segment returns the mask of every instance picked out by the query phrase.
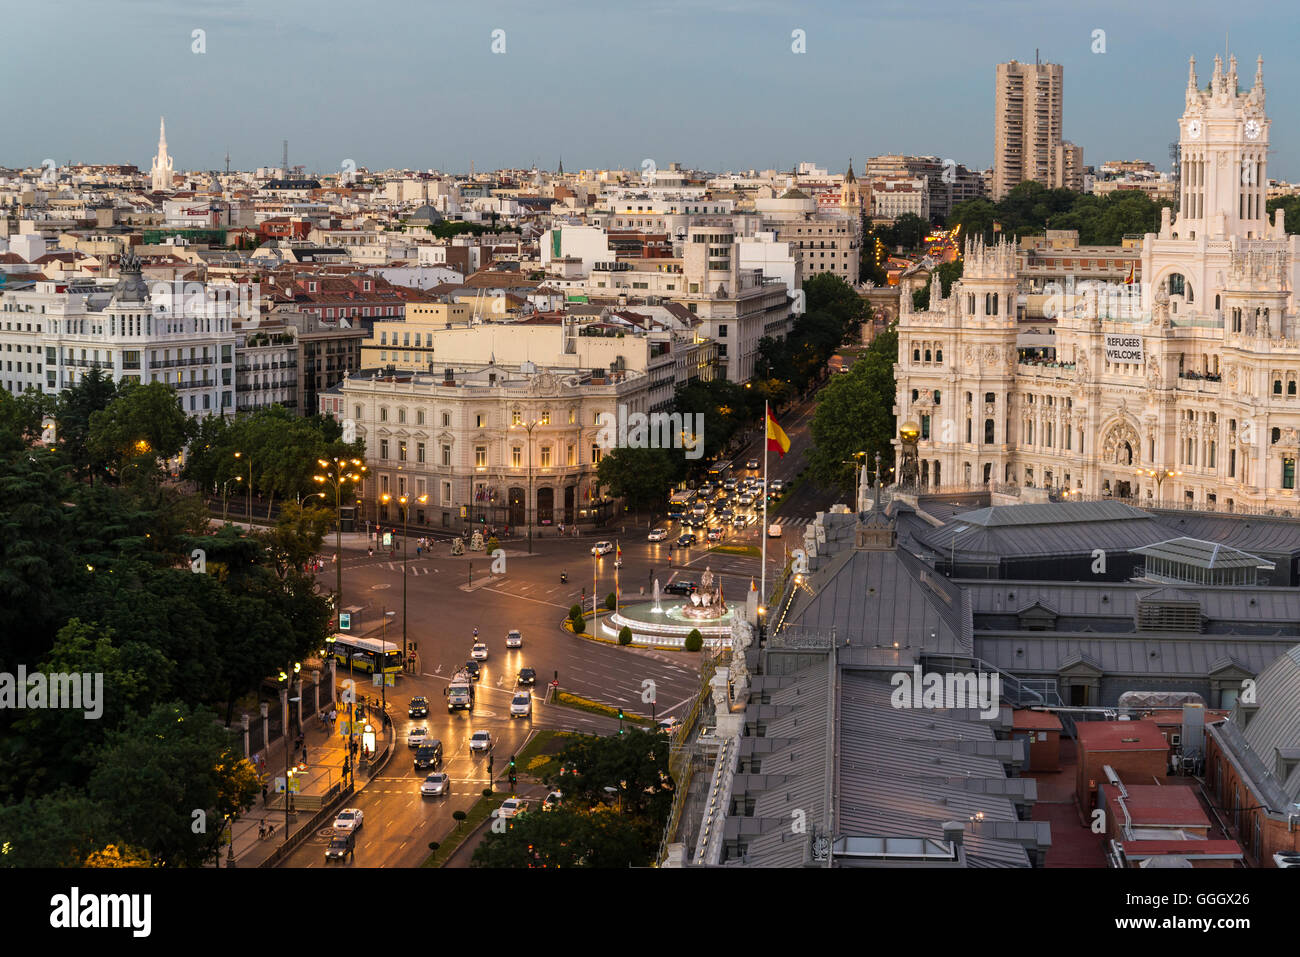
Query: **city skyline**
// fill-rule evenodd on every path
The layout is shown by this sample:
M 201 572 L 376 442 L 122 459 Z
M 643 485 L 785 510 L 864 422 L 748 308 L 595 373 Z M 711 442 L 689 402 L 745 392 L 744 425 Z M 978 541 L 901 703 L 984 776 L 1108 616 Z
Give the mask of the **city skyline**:
M 181 10 L 155 0 L 136 0 L 105 21 L 87 3 L 71 3 L 59 24 L 65 66 L 40 87 L 25 78 L 48 74 L 46 57 L 32 44 L 19 44 L 0 71 L 11 88 L 43 90 L 50 101 L 77 104 L 73 123 L 65 110 L 36 110 L 0 153 L 0 165 L 38 167 L 47 156 L 57 162 L 130 163 L 148 170 L 159 115 L 170 118 L 170 148 L 178 169 L 220 169 L 228 151 L 232 169 L 277 166 L 287 138 L 291 164 L 328 176 L 348 158 L 369 169 L 556 168 L 640 168 L 644 159 L 715 171 L 785 168 L 808 159 L 839 173 L 847 160 L 885 153 L 935 155 L 983 169 L 993 162 L 994 68 L 1009 59 L 1060 63 L 1064 69 L 1063 138 L 1080 145 L 1090 165 L 1117 159 L 1145 159 L 1167 170 L 1181 78 L 1190 55 L 1205 64 L 1227 43 L 1244 63 L 1262 54 L 1276 114 L 1284 118 L 1298 76 L 1284 45 L 1290 11 L 1234 11 L 1231 23 L 1207 3 L 1190 4 L 1188 21 L 1169 22 L 1161 12 L 1103 3 L 1085 12 L 1046 15 L 1019 1 L 999 4 L 997 27 L 958 4 L 931 5 L 923 17 L 892 1 L 863 11 L 837 2 L 796 10 L 762 3 L 741 11 L 722 3 L 695 10 L 664 3 L 627 12 L 579 4 L 561 19 L 519 5 L 488 12 L 440 11 L 434 23 L 380 3 L 375 22 L 410 21 L 409 29 L 379 36 L 353 30 L 332 0 L 312 6 L 310 21 L 246 3 L 196 4 Z M 1273 141 L 1272 171 L 1278 179 L 1298 176 L 1294 134 L 1283 121 Z M 37 7 L 13 11 L 14 36 L 46 34 L 52 26 Z M 80 102 L 86 90 L 100 86 L 106 64 L 115 77 L 104 109 Z M 702 90 L 701 110 L 673 108 L 674 90 Z M 618 76 L 661 77 L 661 93 L 624 87 Z M 933 54 L 916 57 L 916 32 L 921 30 Z

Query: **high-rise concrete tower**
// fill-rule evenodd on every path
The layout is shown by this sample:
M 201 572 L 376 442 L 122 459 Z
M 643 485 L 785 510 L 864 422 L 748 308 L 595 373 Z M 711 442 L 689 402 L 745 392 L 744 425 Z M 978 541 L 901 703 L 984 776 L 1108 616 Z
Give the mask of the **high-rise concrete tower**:
M 168 153 L 165 135 L 165 121 L 160 117 L 160 135 L 157 154 L 151 164 L 151 188 L 155 191 L 172 190 L 173 161 Z
M 995 137 L 993 199 L 1000 200 L 1020 183 L 1031 179 L 1047 187 L 1082 188 L 1082 150 L 1062 140 L 1063 106 L 1063 70 L 1062 65 L 1038 62 L 1027 64 L 1013 60 L 997 65 L 995 88 Z

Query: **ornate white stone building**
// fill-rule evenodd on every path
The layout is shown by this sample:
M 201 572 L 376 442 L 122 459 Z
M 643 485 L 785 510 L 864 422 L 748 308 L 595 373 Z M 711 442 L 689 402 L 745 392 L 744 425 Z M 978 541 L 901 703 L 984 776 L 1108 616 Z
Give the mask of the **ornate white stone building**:
M 967 242 L 964 275 L 944 299 L 935 281 L 928 309 L 913 309 L 910 291 L 925 282 L 925 273 L 905 279 L 899 322 L 896 415 L 919 425 L 920 480 L 929 485 L 1003 483 L 1136 500 L 1140 504 L 1192 505 L 1226 510 L 1252 508 L 1297 514 L 1296 461 L 1300 454 L 1300 339 L 1294 299 L 1300 238 L 1286 235 L 1281 209 L 1270 222 L 1265 213 L 1269 128 L 1260 58 L 1252 87 L 1240 91 L 1235 56 L 1225 70 L 1218 56 L 1208 89 L 1199 87 L 1193 59 L 1189 70 L 1185 111 L 1179 121 L 1183 163 L 1179 213 L 1165 209 L 1158 232 L 1145 235 L 1141 257 L 1140 308 L 1117 310 L 1105 295 L 1084 296 L 1056 319 L 1054 360 L 1033 360 L 1018 348 L 1016 256 L 1013 245 Z

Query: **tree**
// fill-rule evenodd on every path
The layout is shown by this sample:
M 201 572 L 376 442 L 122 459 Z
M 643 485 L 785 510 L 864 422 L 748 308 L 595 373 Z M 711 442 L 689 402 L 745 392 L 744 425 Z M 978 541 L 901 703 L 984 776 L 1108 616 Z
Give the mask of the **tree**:
M 260 788 L 233 756 L 234 736 L 214 723 L 211 713 L 176 703 L 158 706 L 119 731 L 110 733 L 89 786 L 90 797 L 108 808 L 114 829 L 126 843 L 144 850 L 165 866 L 200 866 L 211 861 L 220 849 L 224 810 L 249 808 Z
M 16 804 L 0 805 L 0 843 L 6 851 L 0 859 L 0 867 L 26 868 L 61 868 L 78 867 L 94 852 L 114 840 L 113 829 L 108 819 L 109 805 L 100 805 L 85 795 L 66 789 L 57 793 L 28 798 Z
M 107 463 L 90 450 L 90 419 L 94 413 L 106 410 L 118 393 L 118 385 L 100 369 L 93 369 L 82 377 L 81 381 L 61 393 L 55 413 L 57 439 L 69 457 L 78 475 L 90 478 L 93 484 L 95 474 L 102 473 Z
M 127 846 L 120 847 L 115 844 L 108 844 L 103 850 L 94 852 L 88 856 L 82 866 L 89 868 L 147 868 L 156 866 L 147 851 Z
M 818 393 L 818 404 L 810 426 L 813 443 L 808 458 L 812 478 L 822 486 L 853 489 L 852 463 L 857 452 L 866 452 L 869 462 L 878 450 L 887 462 L 895 429 L 893 406 L 896 394 L 893 366 L 897 358 L 897 332 L 889 331 L 878 336 L 868 351 L 856 362 L 848 373 L 836 377 Z
M 594 868 L 607 869 L 651 865 L 657 846 L 647 849 L 642 829 L 636 821 L 609 808 L 586 810 L 562 805 L 550 813 L 526 812 L 511 819 L 509 828 L 502 833 L 489 831 L 473 855 L 471 866 L 497 868 Z
M 632 816 L 645 816 L 662 829 L 672 803 L 673 785 L 668 773 L 668 739 L 666 735 L 631 727 L 624 733 L 604 737 L 585 735 L 571 739 L 557 757 L 558 765 L 571 769 L 571 773 L 546 779 L 547 786 L 563 788 L 566 803 L 572 806 L 599 805 L 609 797 L 605 787 L 617 787 L 622 793 L 623 812 Z
M 43 419 L 56 407 L 57 401 L 30 387 L 17 397 L 6 390 L 0 390 L 0 451 L 13 451 L 27 447 L 33 439 L 41 436 Z
M 97 459 L 116 467 L 120 478 L 129 462 L 149 471 L 157 470 L 159 460 L 177 456 L 187 443 L 191 428 L 189 419 L 178 406 L 176 396 L 169 386 L 157 382 L 144 385 L 127 382 L 104 410 L 91 412 L 88 440 L 89 451 Z
M 597 466 L 597 475 L 601 486 L 607 486 L 612 496 L 623 499 L 625 505 L 637 511 L 665 506 L 670 489 L 685 475 L 686 461 L 682 450 L 659 448 L 622 448 L 610 449 L 601 459 Z
M 685 640 L 684 645 L 685 650 L 689 652 L 699 652 L 703 645 L 703 638 L 701 632 L 697 629 L 692 629 Z
M 618 638 L 620 645 L 626 646 L 631 644 L 633 640 L 633 634 L 629 626 L 623 626 L 620 630 Z
M 923 243 L 924 237 L 929 234 L 931 225 L 928 221 L 913 213 L 904 213 L 895 220 L 892 232 L 895 245 L 911 250 L 919 249 Z
M 283 580 L 292 572 L 301 573 L 305 564 L 319 553 L 326 532 L 333 526 L 336 516 L 332 509 L 320 507 L 304 507 L 294 502 L 288 502 L 282 507 L 276 523 L 269 531 L 260 536 L 268 549 L 273 566 L 279 578 Z
M 610 592 L 607 596 L 604 604 L 607 610 L 612 610 L 616 609 L 617 599 L 615 592 Z

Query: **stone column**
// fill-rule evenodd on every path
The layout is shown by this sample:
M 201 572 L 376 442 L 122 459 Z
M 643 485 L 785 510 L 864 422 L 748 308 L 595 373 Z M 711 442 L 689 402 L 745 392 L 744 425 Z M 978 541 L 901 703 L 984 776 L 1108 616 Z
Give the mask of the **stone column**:
M 314 704 L 313 709 L 314 713 L 319 714 L 320 710 L 320 672 L 313 672 L 313 692 Z
M 262 752 L 264 755 L 269 747 L 269 705 L 266 701 L 260 703 L 260 712 L 262 720 L 262 736 L 263 740 L 262 747 Z
M 250 729 L 249 714 L 243 713 L 241 722 L 242 726 L 243 749 L 247 758 L 251 756 L 249 735 Z
M 287 682 L 285 687 L 280 690 L 280 702 L 282 714 L 282 734 L 287 737 L 289 730 L 289 698 L 290 694 Z

